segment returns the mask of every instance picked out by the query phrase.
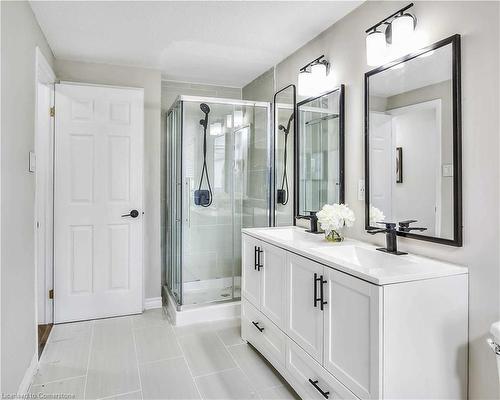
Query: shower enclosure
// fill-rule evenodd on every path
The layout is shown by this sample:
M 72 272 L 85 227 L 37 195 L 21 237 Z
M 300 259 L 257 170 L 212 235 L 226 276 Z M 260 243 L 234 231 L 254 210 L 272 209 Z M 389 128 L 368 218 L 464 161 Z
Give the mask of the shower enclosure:
M 180 96 L 173 105 L 167 115 L 166 166 L 166 230 L 165 235 L 166 247 L 163 272 L 164 296 L 169 292 L 179 311 L 188 306 L 240 299 L 241 261 L 241 228 L 269 226 L 271 219 L 271 168 L 270 103 L 186 96 Z M 213 199 L 211 204 L 200 202 L 200 193 Z M 201 180 L 205 165 L 206 173 Z M 206 123 L 206 136 L 203 130 Z

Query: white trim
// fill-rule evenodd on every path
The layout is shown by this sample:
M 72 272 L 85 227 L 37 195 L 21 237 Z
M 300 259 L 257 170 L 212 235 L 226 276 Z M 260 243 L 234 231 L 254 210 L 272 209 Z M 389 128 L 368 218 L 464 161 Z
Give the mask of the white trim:
M 170 79 L 162 77 L 161 81 L 162 87 L 164 83 L 172 82 L 171 83 L 191 84 L 203 86 L 208 86 L 220 88 L 224 88 L 235 89 L 240 90 L 240 95 L 243 88 L 243 87 L 227 85 L 222 85 L 210 83 L 205 83 L 193 81 L 175 80 Z
M 26 371 L 22 380 L 18 388 L 17 394 L 19 395 L 23 395 L 27 394 L 29 390 L 34 377 L 38 369 L 38 359 L 37 352 L 35 352 L 29 366 Z
M 66 81 L 62 80 L 57 83 L 67 85 L 83 86 L 100 87 L 118 89 L 132 90 L 136 90 L 144 92 L 144 88 L 140 87 L 133 86 L 129 86 L 113 85 L 108 84 L 90 83 L 86 82 L 70 81 Z
M 52 250 L 51 241 L 47 241 L 50 245 L 45 246 L 47 237 L 53 234 L 53 217 L 52 212 L 46 213 L 47 209 L 52 210 L 52 199 L 53 179 L 48 179 L 51 172 L 51 168 L 44 168 L 40 162 L 35 171 L 35 187 L 34 220 L 35 256 L 34 264 L 35 268 L 35 333 L 35 353 L 38 354 L 38 331 L 37 326 L 39 322 L 38 317 L 39 292 L 38 289 L 39 279 L 44 279 L 44 293 L 48 294 L 48 290 L 52 289 L 52 277 L 53 271 L 52 258 L 51 254 Z M 40 143 L 39 138 L 43 136 L 40 133 L 39 118 L 39 85 L 51 86 L 55 83 L 56 77 L 55 73 L 38 46 L 35 49 L 35 90 L 34 129 L 35 157 L 40 151 Z M 43 239 L 45 257 L 43 266 L 38 266 L 38 242 L 40 238 L 36 225 L 37 221 L 41 221 L 45 229 Z M 52 312 L 52 300 L 48 299 L 48 296 L 44 296 L 45 301 L 44 308 L 44 314 L 42 317 L 44 323 L 51 323 L 53 318 Z M 49 137 L 45 147 L 48 152 L 45 156 L 48 165 L 52 165 L 52 159 L 53 155 L 50 150 L 51 138 Z M 49 125 L 49 133 L 53 134 L 54 128 L 53 121 L 49 115 L 49 110 L 43 110 L 50 120 Z M 41 174 L 45 174 L 46 180 L 41 180 L 49 185 L 42 187 L 37 187 L 37 181 L 41 179 Z M 54 103 L 53 88 L 52 88 L 49 101 L 51 107 Z M 41 267 L 45 268 L 43 276 L 39 276 L 38 271 Z M 47 207 L 41 212 L 42 204 Z
M 144 302 L 144 310 L 157 309 L 162 307 L 162 298 L 160 297 L 156 297 L 152 298 L 146 298 Z

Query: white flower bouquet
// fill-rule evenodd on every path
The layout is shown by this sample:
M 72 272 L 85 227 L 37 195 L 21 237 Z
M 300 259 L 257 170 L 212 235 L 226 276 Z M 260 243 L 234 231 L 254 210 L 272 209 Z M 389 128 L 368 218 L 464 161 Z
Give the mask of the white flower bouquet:
M 320 227 L 324 230 L 327 240 L 332 241 L 339 242 L 343 240 L 342 231 L 341 233 L 342 228 L 354 226 L 355 218 L 354 212 L 346 205 L 336 203 L 331 205 L 325 204 L 321 210 L 317 214 L 319 224 L 320 222 Z
M 370 214 L 369 212 L 370 220 L 370 226 L 376 226 L 378 222 L 381 222 L 385 220 L 385 216 L 381 210 L 376 207 L 372 205 L 370 205 Z

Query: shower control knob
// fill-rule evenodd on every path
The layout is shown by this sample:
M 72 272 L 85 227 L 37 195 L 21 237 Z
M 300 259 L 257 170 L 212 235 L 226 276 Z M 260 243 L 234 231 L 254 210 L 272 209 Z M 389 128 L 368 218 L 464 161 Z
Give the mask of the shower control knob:
M 129 214 L 126 214 L 120 216 L 122 217 L 129 217 L 136 218 L 140 215 L 139 214 L 138 210 L 134 210 L 136 209 L 132 210 L 131 210 Z

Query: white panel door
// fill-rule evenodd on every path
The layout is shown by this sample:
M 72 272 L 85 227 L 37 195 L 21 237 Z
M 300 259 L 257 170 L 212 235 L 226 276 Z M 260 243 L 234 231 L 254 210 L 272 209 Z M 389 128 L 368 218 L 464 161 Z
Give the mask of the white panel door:
M 364 399 L 381 397 L 381 383 L 379 379 L 382 359 L 380 354 L 381 344 L 382 298 L 382 288 L 325 266 L 324 273 L 326 280 L 326 298 L 324 328 L 324 367 L 359 397 Z
M 323 348 L 323 313 L 320 300 L 321 294 L 321 278 L 323 274 L 323 266 L 305 258 L 288 252 L 288 266 L 287 270 L 288 276 L 286 288 L 287 292 L 286 299 L 286 332 L 292 339 L 318 362 L 322 364 Z
M 261 254 L 261 273 L 262 277 L 261 286 L 261 311 L 279 327 L 284 330 L 285 311 L 286 279 L 286 259 L 287 255 L 286 251 L 266 243 L 261 242 L 261 246 L 263 250 Z
M 260 310 L 260 308 L 261 274 L 262 268 L 258 269 L 258 258 L 263 256 L 257 252 L 261 251 L 261 242 L 247 235 L 243 235 L 242 244 L 242 297 L 246 298 L 251 303 L 258 309 Z
M 54 221 L 55 271 L 54 293 L 55 305 L 55 323 L 138 313 L 142 311 L 143 220 L 142 216 L 143 198 L 143 90 L 84 85 L 58 84 L 56 88 L 55 173 Z

